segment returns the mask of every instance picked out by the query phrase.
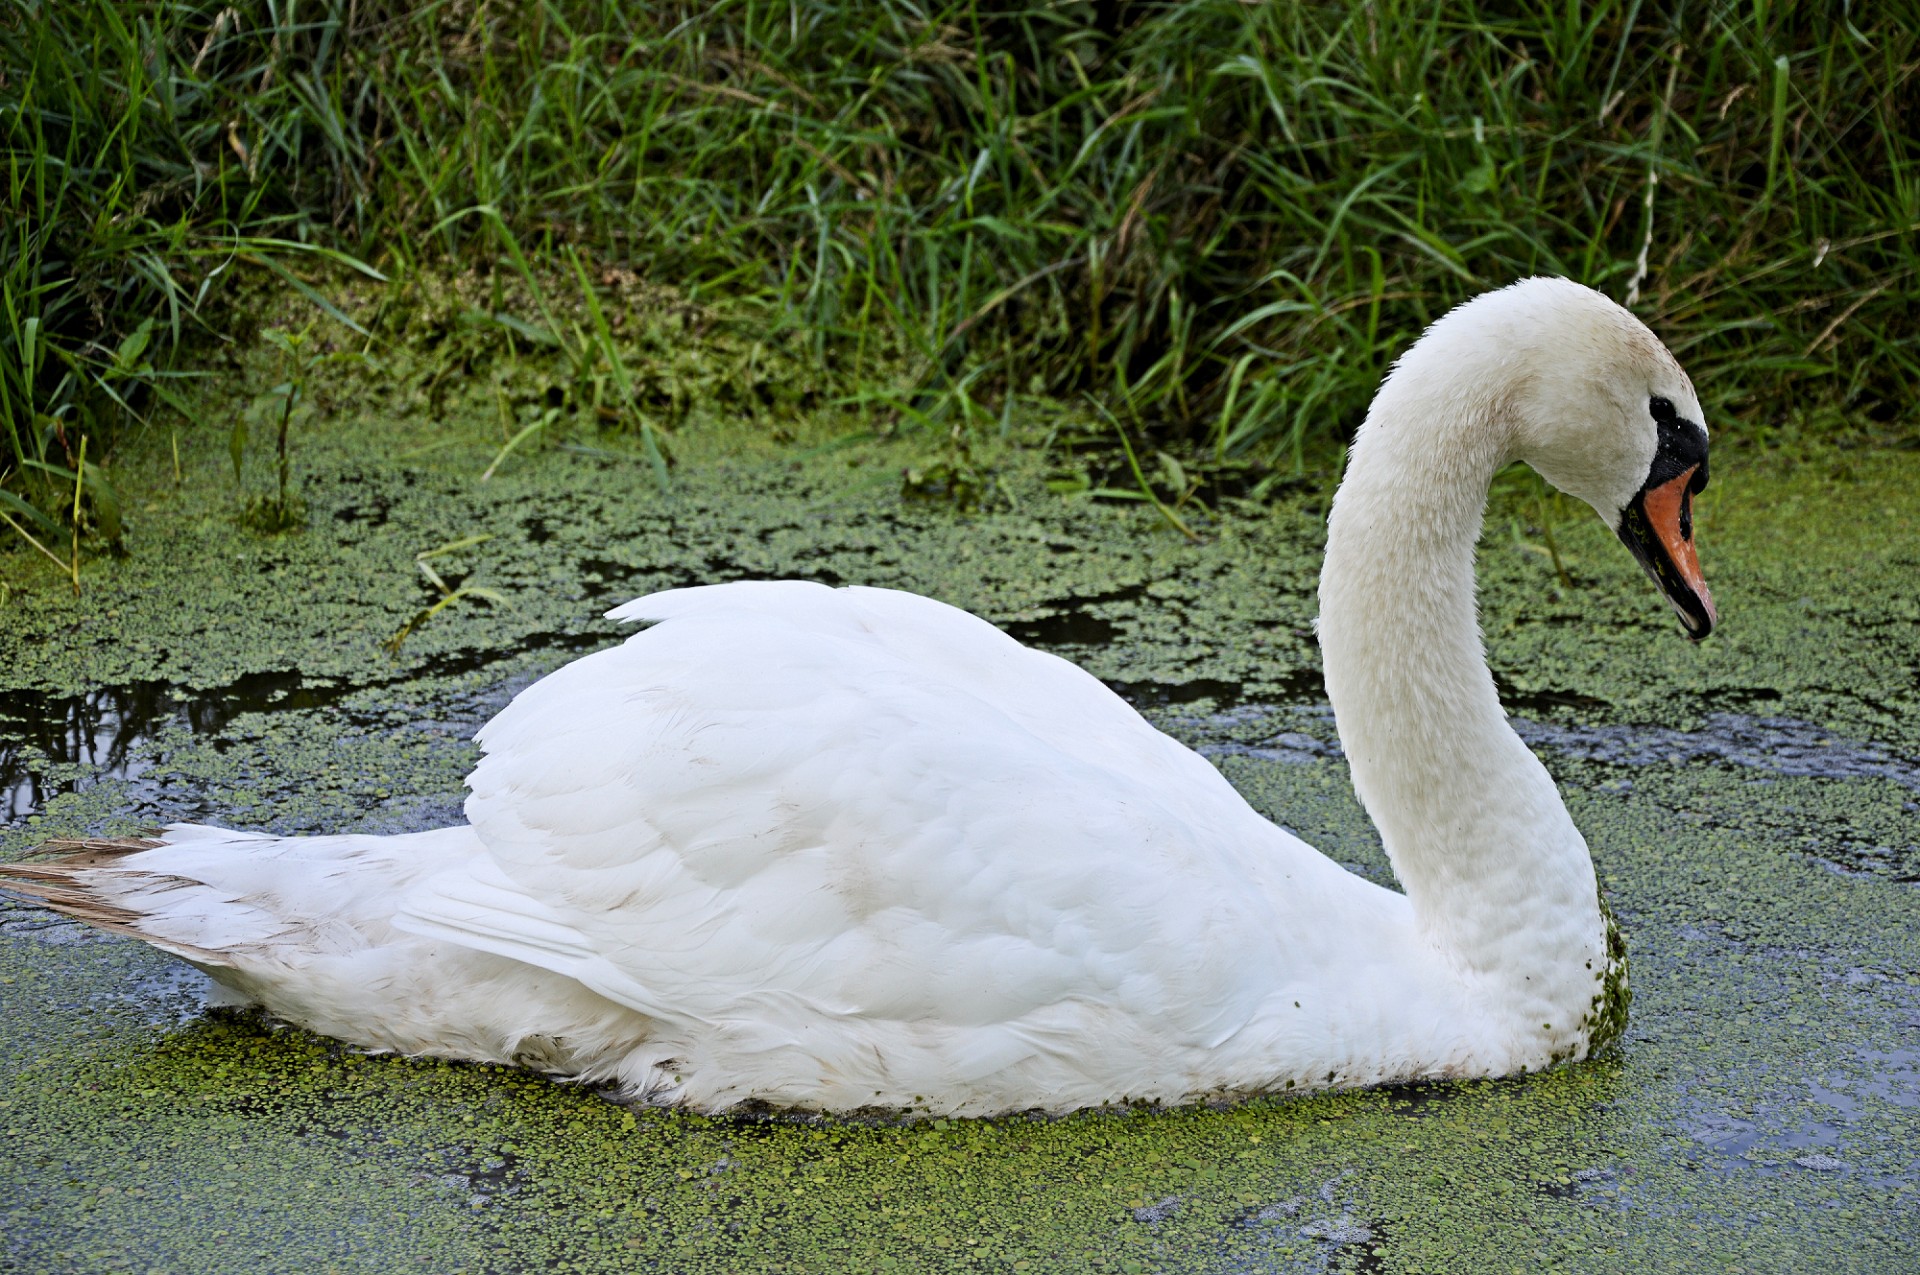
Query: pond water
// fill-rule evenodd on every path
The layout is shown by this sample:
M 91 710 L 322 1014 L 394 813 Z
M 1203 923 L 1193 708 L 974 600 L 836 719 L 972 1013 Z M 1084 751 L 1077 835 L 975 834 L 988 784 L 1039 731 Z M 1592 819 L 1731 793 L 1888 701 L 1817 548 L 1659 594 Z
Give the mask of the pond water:
M 1632 945 L 1633 1019 L 1617 1054 L 1536 1078 L 1256 1101 L 1236 1107 L 892 1126 L 714 1119 L 618 1107 L 594 1093 L 504 1069 L 356 1055 L 296 1029 L 202 1010 L 200 975 L 138 945 L 0 902 L 0 1267 L 46 1271 L 440 1270 L 1888 1271 L 1920 1268 L 1920 652 L 1913 600 L 1920 457 L 1892 455 L 1831 468 L 1721 463 L 1700 515 L 1704 562 L 1727 624 L 1711 642 L 1691 648 L 1603 527 L 1558 529 L 1569 587 L 1517 526 L 1492 518 L 1481 562 L 1490 655 L 1515 723 L 1560 781 Z M 0 856 L 57 835 L 116 833 L 182 817 L 290 832 L 411 830 L 457 820 L 474 729 L 529 681 L 620 633 L 597 614 L 626 597 L 673 583 L 784 575 L 912 588 L 963 605 L 1091 667 L 1161 727 L 1209 756 L 1258 807 L 1360 874 L 1392 879 L 1346 778 L 1310 635 L 1321 514 L 1306 491 L 1279 508 L 1223 510 L 1192 545 L 1132 507 L 1059 500 L 1017 456 L 1004 462 L 1009 507 L 972 517 L 900 502 L 897 476 L 912 446 L 857 440 L 811 452 L 720 448 L 686 462 L 663 495 L 643 465 L 605 450 L 532 454 L 479 485 L 491 448 L 458 438 L 398 461 L 371 451 L 383 420 L 350 417 L 300 450 L 310 529 L 274 539 L 241 533 L 224 513 L 217 448 L 190 453 L 185 490 L 124 476 L 136 521 L 128 558 L 93 563 L 78 601 L 18 555 L 0 558 L 11 593 L 0 634 Z M 473 534 L 490 538 L 433 560 L 445 580 L 499 589 L 505 605 L 466 600 L 422 624 L 390 658 L 380 646 L 435 597 L 414 556 Z

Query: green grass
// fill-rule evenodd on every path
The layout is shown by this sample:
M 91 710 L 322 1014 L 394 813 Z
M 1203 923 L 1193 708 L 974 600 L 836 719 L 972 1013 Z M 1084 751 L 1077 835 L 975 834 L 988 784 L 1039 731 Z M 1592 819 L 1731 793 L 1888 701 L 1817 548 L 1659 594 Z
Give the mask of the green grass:
M 98 459 L 117 425 L 185 402 L 173 381 L 207 343 L 247 331 L 219 298 L 236 273 L 274 271 L 325 305 L 326 268 L 408 273 L 495 268 L 570 292 L 614 268 L 681 289 L 693 302 L 747 306 L 901 421 L 992 429 L 1018 396 L 1091 397 L 1138 438 L 1295 469 L 1352 429 L 1382 371 L 1423 324 L 1463 297 L 1533 272 L 1572 275 L 1633 304 L 1690 366 L 1714 425 L 1757 439 L 1792 430 L 1911 440 L 1920 355 L 1912 296 L 1920 280 L 1920 24 L 1906 6 L 1768 3 L 1188 3 L 914 4 L 899 0 L 640 5 L 604 0 L 530 2 L 0 0 L 0 124 L 8 201 L 0 228 L 0 510 L 46 538 L 81 494 L 95 514 L 112 498 L 104 473 L 78 465 L 82 437 Z M 602 314 L 573 294 L 509 320 L 557 346 L 615 398 L 633 389 Z

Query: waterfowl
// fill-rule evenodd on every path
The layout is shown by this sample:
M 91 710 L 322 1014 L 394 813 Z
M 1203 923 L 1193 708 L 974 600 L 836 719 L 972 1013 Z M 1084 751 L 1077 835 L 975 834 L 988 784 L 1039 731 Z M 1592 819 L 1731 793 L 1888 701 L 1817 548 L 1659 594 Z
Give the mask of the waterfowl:
M 1545 769 L 1508 726 L 1483 655 L 1474 601 L 1474 552 L 1491 475 L 1516 458 L 1594 508 L 1640 560 L 1696 640 L 1716 623 L 1693 545 L 1691 499 L 1708 479 L 1704 418 L 1688 377 L 1655 336 L 1621 306 L 1565 279 L 1531 279 L 1478 297 L 1438 319 L 1392 368 L 1358 433 L 1330 518 L 1318 627 L 1327 687 L 1356 790 L 1379 829 L 1404 894 L 1361 880 L 1254 812 L 1211 764 L 1155 730 L 1096 678 L 957 609 L 905 592 L 793 582 L 735 583 L 658 592 L 610 613 L 652 626 L 533 683 L 483 728 L 463 825 L 407 835 L 284 837 L 182 824 L 144 840 L 65 843 L 65 858 L 4 865 L 8 887 L 104 929 L 137 937 L 206 971 L 220 1003 L 247 1004 L 366 1049 L 512 1063 L 617 1087 L 636 1100 L 718 1112 L 749 1103 L 837 1112 L 876 1108 L 965 1115 L 1527 1072 L 1588 1055 L 1622 1028 L 1625 956 L 1602 905 L 1589 853 Z

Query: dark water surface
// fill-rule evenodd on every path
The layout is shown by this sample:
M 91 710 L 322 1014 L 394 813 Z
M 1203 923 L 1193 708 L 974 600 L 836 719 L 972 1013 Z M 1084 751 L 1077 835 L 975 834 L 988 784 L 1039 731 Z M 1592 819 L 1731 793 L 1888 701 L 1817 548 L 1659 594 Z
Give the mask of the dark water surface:
M 295 1029 L 200 1009 L 201 975 L 140 946 L 0 901 L 0 1268 L 45 1271 L 469 1270 L 1892 1271 L 1920 1269 L 1920 723 L 1913 670 L 1920 642 L 1902 608 L 1920 459 L 1886 459 L 1879 536 L 1779 552 L 1797 508 L 1765 485 L 1715 477 L 1728 517 L 1700 516 L 1727 629 L 1703 648 L 1688 647 L 1603 532 L 1560 531 L 1576 588 L 1492 529 L 1482 556 L 1490 653 L 1516 726 L 1559 779 L 1632 944 L 1633 1022 L 1619 1054 L 1540 1077 L 1257 1102 L 1229 1109 L 887 1126 L 719 1120 L 617 1108 L 595 1094 L 498 1069 L 355 1055 Z M 909 587 L 965 605 L 1092 668 L 1163 728 L 1210 757 L 1259 808 L 1360 874 L 1392 880 L 1346 777 L 1309 630 L 1319 531 L 1313 510 L 1241 511 L 1189 546 L 1130 510 L 1057 502 L 1035 484 L 1018 508 L 973 519 L 898 504 L 883 448 L 819 462 L 739 461 L 683 475 L 664 497 L 635 468 L 557 453 L 480 491 L 444 450 L 431 467 L 370 467 L 344 442 L 306 454 L 313 527 L 301 536 L 256 541 L 221 521 L 155 509 L 126 563 L 99 565 L 80 604 L 51 590 L 16 592 L 0 643 L 0 855 L 48 838 L 187 818 L 285 831 L 403 831 L 457 820 L 473 730 L 533 678 L 619 634 L 595 615 L 631 594 L 689 581 L 779 575 Z M 512 600 L 443 611 L 389 660 L 378 645 L 426 601 L 411 556 L 479 527 L 494 537 L 451 565 Z

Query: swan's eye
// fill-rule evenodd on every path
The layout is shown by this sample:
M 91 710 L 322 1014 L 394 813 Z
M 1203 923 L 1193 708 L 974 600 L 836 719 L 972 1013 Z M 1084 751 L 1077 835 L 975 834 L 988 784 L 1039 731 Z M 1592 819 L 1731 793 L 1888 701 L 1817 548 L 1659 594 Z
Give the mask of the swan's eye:
M 1655 396 L 1650 399 L 1649 406 L 1650 413 L 1655 423 L 1666 423 L 1674 421 L 1678 415 L 1672 401 L 1662 396 Z

